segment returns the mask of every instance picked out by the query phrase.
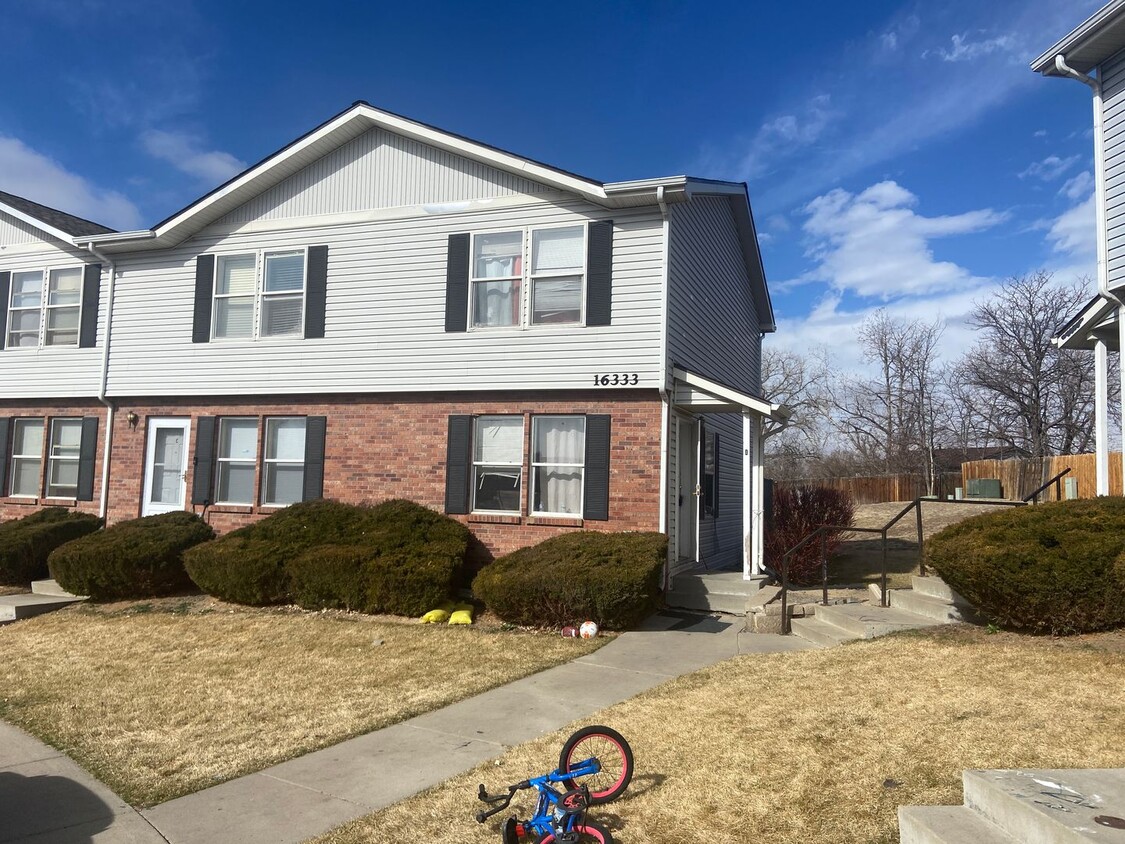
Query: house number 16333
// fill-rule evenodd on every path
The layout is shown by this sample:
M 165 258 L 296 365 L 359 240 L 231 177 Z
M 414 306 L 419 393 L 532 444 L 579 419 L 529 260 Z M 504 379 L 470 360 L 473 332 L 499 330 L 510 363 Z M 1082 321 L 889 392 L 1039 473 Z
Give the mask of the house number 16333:
M 594 382 L 595 386 L 637 385 L 639 381 L 639 375 L 636 373 L 614 373 L 612 374 L 599 374 L 594 376 Z

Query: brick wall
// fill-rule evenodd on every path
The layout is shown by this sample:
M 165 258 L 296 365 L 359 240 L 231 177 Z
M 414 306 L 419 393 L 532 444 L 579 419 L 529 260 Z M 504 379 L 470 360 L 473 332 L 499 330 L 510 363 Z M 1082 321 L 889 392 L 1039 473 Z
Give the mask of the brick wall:
M 611 415 L 610 516 L 608 521 L 532 518 L 527 515 L 527 485 L 525 479 L 519 516 L 458 516 L 479 539 L 472 556 L 479 562 L 566 531 L 581 528 L 599 530 L 658 530 L 659 516 L 661 402 L 656 392 L 595 390 L 543 393 L 508 393 L 460 395 L 291 397 L 243 399 L 154 398 L 116 400 L 108 514 L 109 523 L 140 516 L 148 419 L 156 417 L 192 417 L 188 478 L 190 499 L 191 459 L 196 440 L 196 423 L 199 416 L 244 416 L 303 415 L 327 417 L 324 496 L 351 503 L 375 502 L 401 496 L 440 510 L 444 503 L 448 416 L 458 414 L 607 414 Z M 195 507 L 221 533 L 268 515 L 274 508 L 221 506 Z M 90 415 L 105 412 L 101 405 L 20 405 L 0 403 L 0 415 Z M 98 511 L 104 419 L 100 426 L 95 501 L 77 503 L 78 509 Z M 0 519 L 26 514 L 28 506 L 0 498 Z M 532 426 L 525 421 L 524 478 L 529 478 L 527 441 Z M 130 411 L 138 416 L 135 428 L 126 421 Z M 256 488 L 260 486 L 260 461 Z

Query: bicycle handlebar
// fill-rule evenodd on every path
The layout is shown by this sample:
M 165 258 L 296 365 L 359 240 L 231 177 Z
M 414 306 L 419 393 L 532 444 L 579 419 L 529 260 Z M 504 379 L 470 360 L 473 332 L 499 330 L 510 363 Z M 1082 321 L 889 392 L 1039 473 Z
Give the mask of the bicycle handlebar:
M 510 804 L 515 793 L 520 790 L 530 788 L 531 784 L 529 780 L 525 780 L 517 784 L 508 786 L 508 795 L 489 795 L 483 783 L 478 786 L 478 799 L 489 804 L 498 804 L 489 810 L 480 812 L 476 816 L 477 821 L 482 824 L 490 817 L 506 809 Z

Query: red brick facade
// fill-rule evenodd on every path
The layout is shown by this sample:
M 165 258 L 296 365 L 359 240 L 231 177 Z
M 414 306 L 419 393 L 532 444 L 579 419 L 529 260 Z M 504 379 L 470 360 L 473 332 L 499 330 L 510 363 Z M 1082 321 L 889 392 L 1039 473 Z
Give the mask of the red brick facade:
M 140 516 L 145 464 L 147 420 L 153 417 L 192 417 L 190 452 L 195 450 L 197 419 L 202 416 L 326 416 L 324 497 L 352 503 L 375 502 L 391 498 L 407 498 L 442 511 L 445 491 L 448 417 L 459 414 L 523 414 L 525 418 L 524 478 L 528 477 L 530 417 L 535 414 L 607 414 L 611 416 L 609 521 L 530 518 L 525 483 L 520 516 L 459 516 L 482 544 L 473 556 L 486 559 L 573 529 L 616 530 L 657 530 L 659 526 L 661 400 L 654 391 L 594 391 L 522 393 L 255 398 L 254 402 L 239 398 L 116 399 L 107 516 L 110 523 Z M 101 492 L 102 460 L 105 432 L 105 407 L 96 402 L 39 402 L 33 403 L 0 402 L 0 416 L 96 416 L 100 417 L 93 501 L 0 498 L 0 520 L 25 515 L 36 505 L 61 504 L 97 513 Z M 245 524 L 276 510 L 268 507 L 195 506 L 220 533 Z M 260 485 L 262 439 L 259 434 L 258 489 Z M 189 453 L 188 486 L 189 502 L 192 467 Z M 136 425 L 129 425 L 129 413 L 136 414 Z

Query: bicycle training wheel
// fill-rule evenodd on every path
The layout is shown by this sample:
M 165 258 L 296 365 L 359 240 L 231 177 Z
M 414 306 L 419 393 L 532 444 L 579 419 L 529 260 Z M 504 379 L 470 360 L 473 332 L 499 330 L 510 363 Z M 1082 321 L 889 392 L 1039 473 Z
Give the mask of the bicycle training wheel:
M 564 783 L 569 790 L 585 786 L 589 789 L 591 804 L 605 804 L 619 797 L 627 787 L 633 775 L 634 757 L 628 742 L 616 731 L 606 726 L 588 726 L 574 733 L 565 743 L 560 754 L 559 771 L 564 775 L 592 757 L 597 759 L 600 769 L 597 773 L 565 780 Z
M 572 831 L 579 832 L 579 844 L 613 844 L 614 840 L 609 830 L 597 823 L 588 820 L 575 824 Z M 538 844 L 555 844 L 556 840 L 555 834 L 549 832 L 538 840 Z

